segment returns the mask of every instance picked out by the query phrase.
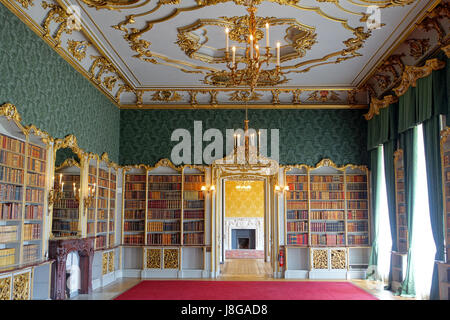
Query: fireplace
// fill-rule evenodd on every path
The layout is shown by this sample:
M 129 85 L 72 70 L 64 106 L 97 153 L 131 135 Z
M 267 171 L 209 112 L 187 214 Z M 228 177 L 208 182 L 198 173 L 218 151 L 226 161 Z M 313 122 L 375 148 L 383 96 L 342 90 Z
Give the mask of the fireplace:
M 255 229 L 232 229 L 232 249 L 255 249 Z

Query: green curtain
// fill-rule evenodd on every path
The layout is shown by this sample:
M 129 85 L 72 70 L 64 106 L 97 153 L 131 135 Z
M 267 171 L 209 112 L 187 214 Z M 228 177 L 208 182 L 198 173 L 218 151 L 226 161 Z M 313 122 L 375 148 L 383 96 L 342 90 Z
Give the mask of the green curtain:
M 441 170 L 440 141 L 440 125 L 439 116 L 435 116 L 423 123 L 423 130 L 425 154 L 427 177 L 428 195 L 431 227 L 436 248 L 435 261 L 443 261 L 445 256 L 444 241 L 444 219 L 442 179 Z M 434 300 L 439 299 L 439 286 L 437 265 L 434 264 L 433 274 L 430 295 L 430 299 Z
M 407 204 L 408 246 L 408 252 L 406 274 L 405 279 L 402 284 L 401 293 L 402 296 L 415 296 L 414 267 L 412 262 L 415 251 L 412 247 L 413 227 L 414 205 L 413 207 L 414 202 L 417 177 L 416 178 L 417 168 L 417 144 L 418 128 L 416 127 L 406 131 L 400 135 L 400 141 L 401 147 L 404 151 L 405 184 L 405 199 Z
M 380 110 L 379 115 L 375 115 L 372 119 L 368 121 L 367 149 L 370 150 L 376 148 L 389 140 L 391 136 L 395 136 L 396 132 L 396 125 L 394 122 L 395 119 L 394 114 L 397 110 L 397 104 L 393 104 L 385 108 Z
M 390 140 L 383 145 L 384 157 L 385 175 L 387 196 L 388 210 L 390 226 L 392 242 L 392 251 L 397 251 L 397 233 L 396 214 L 395 181 L 394 156 L 395 146 L 396 144 L 394 140 Z M 389 276 L 389 281 L 388 285 L 386 289 L 389 290 L 391 289 L 392 277 L 392 254 L 391 256 Z
M 401 133 L 406 131 L 412 128 L 417 125 L 416 99 L 416 94 L 417 88 L 411 87 L 406 93 L 399 98 L 399 105 L 398 128 L 398 132 Z
M 367 279 L 372 280 L 377 280 L 378 245 L 379 227 L 379 207 L 378 205 L 380 197 L 380 193 L 378 181 L 380 181 L 380 173 L 381 162 L 380 164 L 381 156 L 380 147 L 370 150 L 370 163 L 371 171 L 372 191 L 373 195 L 372 208 L 372 219 L 371 223 L 373 227 L 373 236 L 372 240 L 371 253 L 369 259 L 369 264 L 368 268 Z

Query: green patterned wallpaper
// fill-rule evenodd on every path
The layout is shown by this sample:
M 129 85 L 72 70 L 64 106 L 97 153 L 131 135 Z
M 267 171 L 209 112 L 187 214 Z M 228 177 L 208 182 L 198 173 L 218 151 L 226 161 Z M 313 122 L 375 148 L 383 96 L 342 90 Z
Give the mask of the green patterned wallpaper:
M 76 136 L 79 146 L 86 151 L 100 154 L 107 152 L 111 160 L 117 162 L 119 158 L 119 135 L 120 111 L 111 101 L 71 66 L 2 4 L 0 6 L 0 105 L 6 102 L 14 104 L 22 116 L 24 125 L 33 124 L 57 138 L 62 138 L 70 133 Z
M 249 109 L 248 114 L 250 128 L 261 129 L 279 129 L 279 159 L 281 164 L 294 164 L 305 163 L 309 165 L 315 165 L 324 158 L 329 158 L 338 165 L 351 164 L 367 164 L 366 137 L 367 125 L 363 115 L 368 110 L 311 110 L 307 109 L 289 110 L 285 109 L 273 110 L 257 110 Z M 120 164 L 154 164 L 162 158 L 170 158 L 172 149 L 179 142 L 171 140 L 172 130 L 179 128 L 189 129 L 193 138 L 194 121 L 202 121 L 203 132 L 210 128 L 220 129 L 225 139 L 225 129 L 233 129 L 243 128 L 245 110 L 202 109 L 200 110 L 121 110 L 120 159 Z M 207 145 L 211 142 L 203 142 L 203 148 Z M 192 150 L 192 159 L 194 154 Z

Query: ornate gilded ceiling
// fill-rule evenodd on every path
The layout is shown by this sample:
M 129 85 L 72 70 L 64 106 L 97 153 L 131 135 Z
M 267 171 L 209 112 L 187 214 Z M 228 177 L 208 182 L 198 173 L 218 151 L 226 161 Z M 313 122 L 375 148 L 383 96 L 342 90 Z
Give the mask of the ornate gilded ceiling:
M 316 105 L 320 107 L 363 107 L 369 103 L 367 82 L 388 83 L 387 75 L 376 71 L 380 64 L 424 15 L 440 1 L 402 0 L 289 0 L 253 1 L 257 6 L 257 28 L 261 45 L 265 46 L 265 22 L 270 24 L 270 45 L 274 51 L 276 41 L 281 41 L 281 67 L 285 76 L 277 87 L 266 86 L 262 76 L 254 93 L 250 93 L 246 87 L 236 88 L 228 86 L 225 70 L 225 27 L 230 28 L 230 39 L 237 48 L 236 55 L 238 62 L 244 51 L 248 21 L 245 0 L 56 0 L 52 1 L 32 0 L 0 0 L 48 43 L 81 73 L 89 79 L 120 107 L 240 107 L 244 103 L 254 107 L 296 107 Z M 410 43 L 416 55 L 426 54 L 427 39 L 417 39 Z M 373 5 L 378 5 L 381 24 L 379 29 L 369 29 L 370 22 L 374 16 Z

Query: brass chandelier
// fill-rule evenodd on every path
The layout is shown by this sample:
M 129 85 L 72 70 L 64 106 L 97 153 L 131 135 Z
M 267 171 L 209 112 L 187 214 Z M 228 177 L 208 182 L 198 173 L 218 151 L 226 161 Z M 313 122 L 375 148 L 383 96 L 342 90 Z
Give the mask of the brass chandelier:
M 280 41 L 276 45 L 276 64 L 275 68 L 269 69 L 262 69 L 263 64 L 269 65 L 274 56 L 271 51 L 269 36 L 269 22 L 265 22 L 265 36 L 266 40 L 265 52 L 263 53 L 258 44 L 258 39 L 262 38 L 259 28 L 263 26 L 264 22 L 260 19 L 256 19 L 255 14 L 257 10 L 252 1 L 247 9 L 250 14 L 246 17 L 248 22 L 248 33 L 246 36 L 246 47 L 243 55 L 237 57 L 236 52 L 236 46 L 232 46 L 230 56 L 229 35 L 230 30 L 226 27 L 225 31 L 226 37 L 225 58 L 227 67 L 229 71 L 221 71 L 219 77 L 219 81 L 226 82 L 228 86 L 243 86 L 248 85 L 251 93 L 254 91 L 255 87 L 263 85 L 267 86 L 271 86 L 286 82 L 287 80 L 280 67 Z M 239 69 L 239 63 L 244 63 L 245 67 Z

